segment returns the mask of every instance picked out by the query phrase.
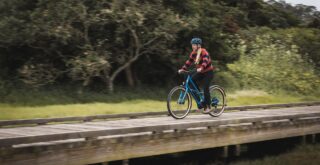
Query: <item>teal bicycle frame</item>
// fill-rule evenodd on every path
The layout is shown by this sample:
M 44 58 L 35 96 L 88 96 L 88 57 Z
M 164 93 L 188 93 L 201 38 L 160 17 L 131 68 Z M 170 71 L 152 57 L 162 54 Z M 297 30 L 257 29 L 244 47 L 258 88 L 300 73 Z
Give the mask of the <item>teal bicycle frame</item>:
M 183 104 L 187 93 L 190 93 L 191 95 L 195 100 L 197 104 L 198 108 L 202 108 L 202 104 L 204 100 L 204 97 L 203 92 L 199 91 L 192 78 L 190 74 L 188 74 L 187 78 L 184 84 L 182 85 L 185 89 L 185 91 L 181 91 L 179 96 L 178 103 L 179 104 Z M 191 86 L 193 88 L 190 88 L 190 84 Z

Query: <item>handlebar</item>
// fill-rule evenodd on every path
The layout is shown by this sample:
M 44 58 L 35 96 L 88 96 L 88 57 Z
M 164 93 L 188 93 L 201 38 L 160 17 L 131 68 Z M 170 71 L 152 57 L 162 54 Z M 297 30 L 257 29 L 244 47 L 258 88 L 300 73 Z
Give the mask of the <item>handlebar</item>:
M 197 69 L 191 69 L 193 70 L 188 70 L 190 71 L 185 70 L 179 73 L 179 74 L 186 75 L 192 75 L 196 73 L 197 73 Z

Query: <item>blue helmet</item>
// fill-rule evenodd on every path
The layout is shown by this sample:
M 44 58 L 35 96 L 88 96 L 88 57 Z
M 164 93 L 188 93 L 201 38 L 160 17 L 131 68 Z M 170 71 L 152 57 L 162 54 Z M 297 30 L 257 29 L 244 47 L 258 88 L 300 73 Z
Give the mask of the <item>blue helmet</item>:
M 202 44 L 202 39 L 198 38 L 192 38 L 191 43 L 192 44 L 198 44 L 196 45 L 201 44 Z

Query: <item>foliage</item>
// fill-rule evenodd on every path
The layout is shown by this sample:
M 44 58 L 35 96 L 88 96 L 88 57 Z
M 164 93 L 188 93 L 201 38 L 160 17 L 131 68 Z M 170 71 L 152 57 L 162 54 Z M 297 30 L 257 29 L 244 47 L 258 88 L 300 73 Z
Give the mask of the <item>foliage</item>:
M 224 72 L 219 72 L 215 73 L 213 83 L 222 86 L 226 89 L 231 90 L 238 89 L 240 88 L 240 84 L 238 79 L 233 75 L 229 72 L 223 71 Z
M 83 53 L 85 54 L 84 55 L 75 57 L 74 59 L 70 59 L 68 62 L 71 68 L 69 72 L 68 72 L 71 78 L 75 80 L 83 80 L 83 86 L 85 86 L 89 85 L 90 80 L 94 77 L 102 77 L 106 75 L 111 66 L 105 56 L 101 56 L 94 51 L 87 51 Z
M 317 70 L 320 70 L 320 29 L 310 28 L 292 28 L 288 29 L 280 29 L 274 32 L 273 36 L 278 38 L 280 40 L 281 38 L 284 42 L 285 38 L 282 36 L 292 36 L 292 42 L 298 46 L 299 48 L 299 54 L 307 61 L 314 64 L 317 68 Z
M 235 49 L 241 44 L 239 38 L 246 40 L 247 51 L 253 56 L 258 53 L 253 60 L 266 60 L 259 55 L 258 49 L 254 44 L 257 36 L 267 33 L 271 38 L 258 48 L 265 49 L 269 54 L 276 53 L 284 53 L 290 49 L 289 58 L 299 56 L 298 64 L 303 66 L 311 64 L 310 68 L 300 69 L 296 66 L 296 73 L 303 77 L 303 81 L 314 81 L 314 77 L 309 75 L 319 74 L 320 62 L 320 29 L 320 14 L 314 6 L 299 5 L 293 6 L 282 1 L 244 0 L 205 0 L 201 1 L 193 0 L 173 0 L 169 1 L 159 0 L 134 0 L 130 1 L 120 0 L 103 0 L 99 1 L 81 0 L 32 0 L 26 1 L 18 0 L 0 1 L 0 79 L 9 84 L 24 82 L 31 87 L 47 86 L 53 84 L 76 83 L 81 82 L 81 86 L 92 87 L 101 82 L 111 90 L 114 84 L 129 84 L 134 81 L 134 84 L 167 85 L 176 78 L 174 74 L 186 59 L 190 51 L 190 38 L 195 37 L 201 37 L 204 41 L 204 46 L 209 52 L 217 68 L 223 72 L 217 74 L 216 82 L 222 83 L 231 81 L 228 86 L 237 88 L 238 84 L 230 74 L 227 65 L 231 63 L 239 64 L 248 56 L 239 49 Z M 287 81 L 278 81 L 279 86 L 302 91 L 306 83 L 299 84 L 295 83 L 283 84 Z M 286 44 L 281 47 L 270 48 L 274 41 L 278 40 Z M 282 65 L 295 65 L 295 61 L 287 61 L 282 61 L 294 63 Z M 297 79 L 291 73 L 292 81 Z M 164 81 L 158 81 L 159 74 Z M 297 48 L 290 47 L 297 44 Z M 315 85 L 311 85 L 307 91 Z
M 36 87 L 37 87 L 48 84 L 53 83 L 58 76 L 59 74 L 57 70 L 49 64 L 26 64 L 21 68 L 19 70 L 19 75 L 21 76 L 21 80 L 25 83 L 31 86 Z
M 255 87 L 264 89 L 266 88 L 270 90 L 277 90 L 281 89 L 289 91 L 296 91 L 300 93 L 308 93 L 313 92 L 319 87 L 320 83 L 319 77 L 316 75 L 314 67 L 312 64 L 305 61 L 298 52 L 299 47 L 293 44 L 289 45 L 278 40 L 274 40 L 268 35 L 256 36 L 252 41 L 242 41 L 242 44 L 237 47 L 241 53 L 240 61 L 228 65 L 229 69 L 235 74 L 243 86 L 248 87 Z M 289 35 L 285 38 L 291 38 Z

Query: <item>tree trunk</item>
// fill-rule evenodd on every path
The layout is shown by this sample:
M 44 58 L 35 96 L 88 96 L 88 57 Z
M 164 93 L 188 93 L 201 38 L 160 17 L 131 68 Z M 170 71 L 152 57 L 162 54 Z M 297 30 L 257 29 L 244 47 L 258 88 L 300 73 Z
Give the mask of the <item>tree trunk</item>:
M 134 62 L 139 59 L 140 56 L 144 54 L 145 53 L 141 53 L 140 50 L 141 47 L 139 39 L 135 31 L 134 30 L 131 30 L 131 33 L 132 31 L 135 42 L 135 46 L 133 50 L 134 50 L 132 58 L 131 58 L 124 64 L 115 70 L 108 79 L 107 82 L 108 88 L 110 93 L 112 93 L 114 89 L 113 88 L 113 82 L 117 75 L 124 70 Z M 132 76 L 132 72 L 131 75 L 131 79 L 133 80 Z
M 129 66 L 125 68 L 125 71 L 127 82 L 129 86 L 130 87 L 134 87 L 135 86 L 132 72 L 131 65 L 127 65 Z
M 85 79 L 82 84 L 82 86 L 78 89 L 77 93 L 80 95 L 83 94 L 83 91 L 85 88 L 86 87 L 90 84 L 91 78 L 90 77 L 86 79 Z
M 141 86 L 141 82 L 137 75 L 137 74 L 133 69 L 133 74 L 132 72 L 134 80 L 136 86 Z
M 107 88 L 109 93 L 113 93 L 114 91 L 113 79 L 109 79 L 111 78 L 107 79 L 106 83 L 107 82 L 106 86 L 107 84 Z

